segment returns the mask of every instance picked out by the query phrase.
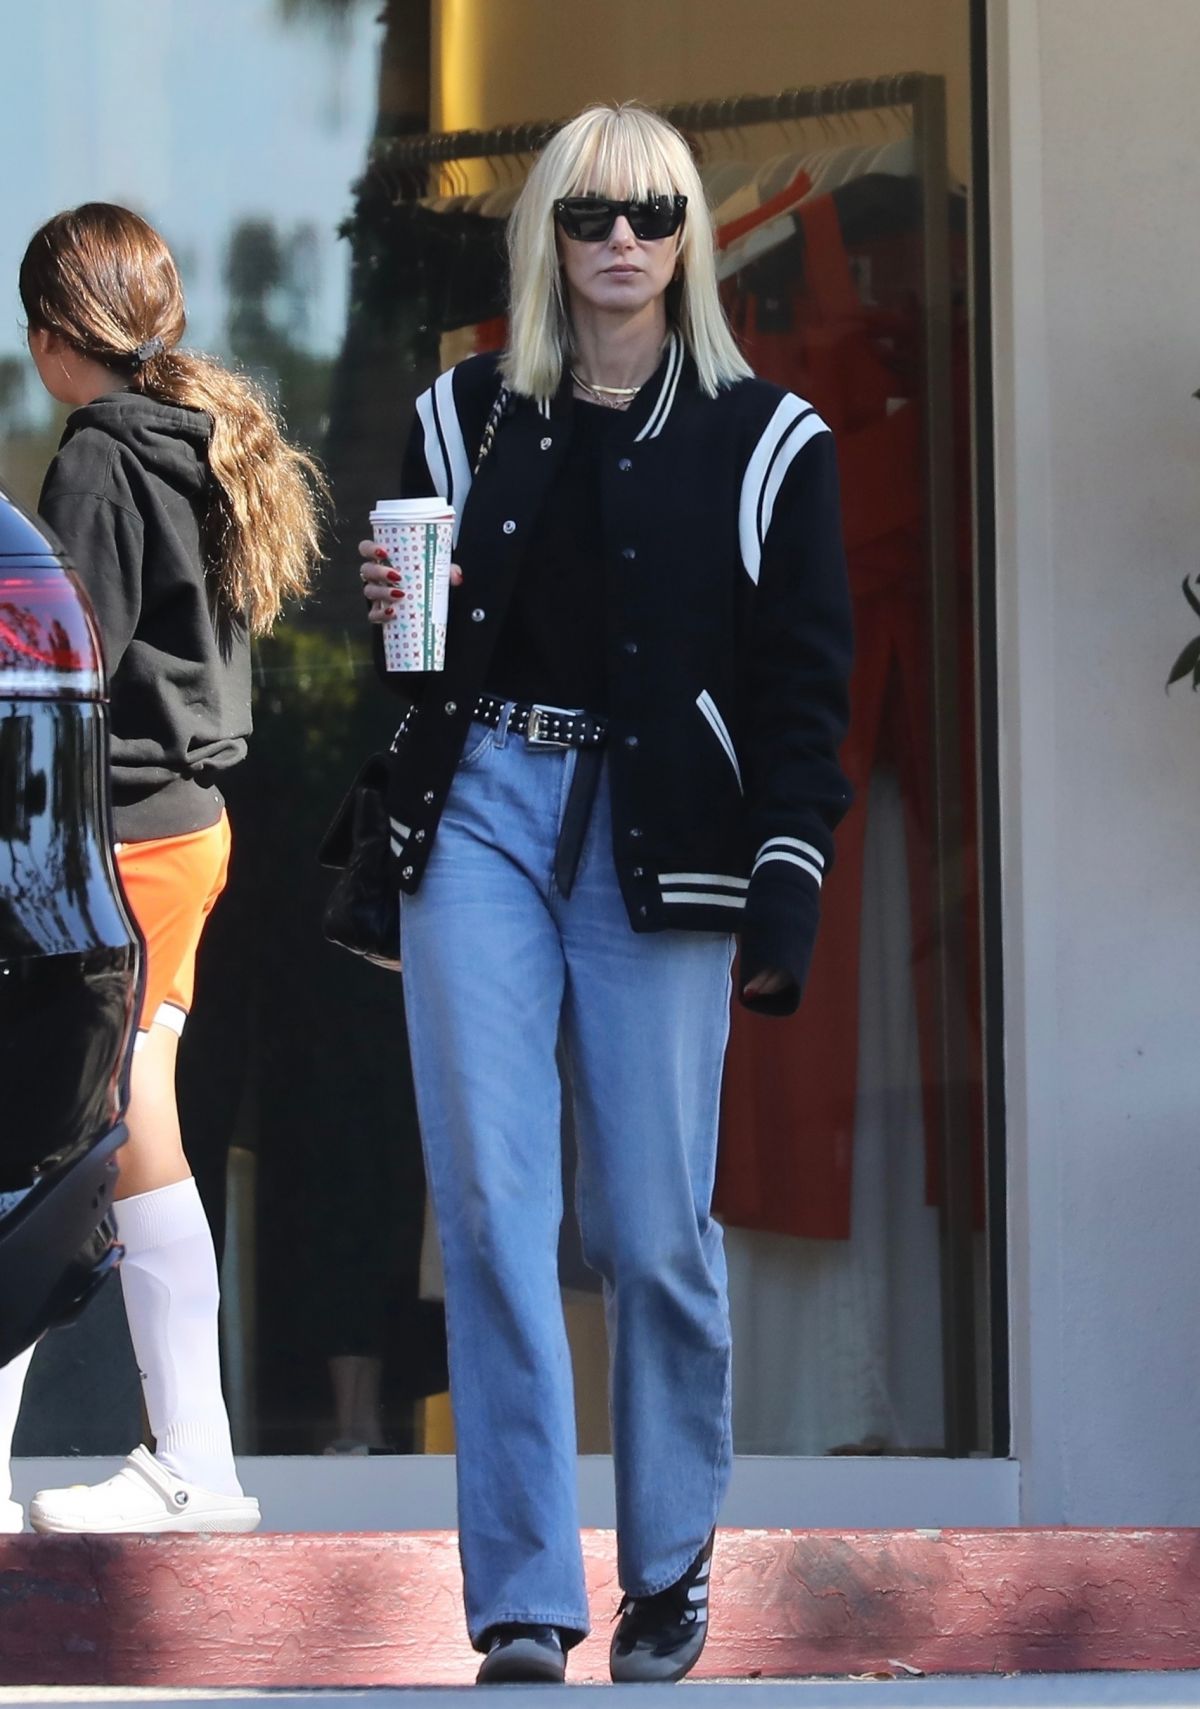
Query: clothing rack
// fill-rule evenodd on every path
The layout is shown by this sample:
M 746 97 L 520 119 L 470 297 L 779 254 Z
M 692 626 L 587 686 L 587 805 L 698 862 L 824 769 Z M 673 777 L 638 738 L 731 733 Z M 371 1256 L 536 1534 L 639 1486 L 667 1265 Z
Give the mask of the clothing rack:
M 940 80 L 921 73 L 902 73 L 871 79 L 857 79 L 787 90 L 772 96 L 747 95 L 674 104 L 656 110 L 684 133 L 745 128 L 763 124 L 796 122 L 811 118 L 832 118 L 853 113 L 910 106 L 916 109 Z M 371 163 L 392 168 L 419 168 L 456 160 L 535 154 L 565 121 L 541 120 L 483 130 L 470 129 L 417 136 L 380 139 L 372 148 Z
M 785 90 L 773 95 L 745 95 L 680 103 L 657 109 L 689 137 L 768 124 L 840 118 L 871 111 L 910 109 L 918 176 L 922 184 L 924 329 L 923 350 L 923 475 L 926 492 L 927 557 L 931 587 L 932 730 L 934 823 L 934 912 L 937 962 L 935 1010 L 938 1050 L 941 1170 L 940 1245 L 945 1448 L 952 1457 L 978 1451 L 977 1335 L 971 1163 L 972 1126 L 968 1044 L 961 744 L 958 723 L 958 641 L 953 474 L 950 257 L 946 213 L 949 190 L 945 82 L 941 76 L 910 72 Z M 373 147 L 368 173 L 410 172 L 422 187 L 426 169 L 450 161 L 534 155 L 562 125 L 562 120 L 540 120 L 507 126 L 380 139 Z

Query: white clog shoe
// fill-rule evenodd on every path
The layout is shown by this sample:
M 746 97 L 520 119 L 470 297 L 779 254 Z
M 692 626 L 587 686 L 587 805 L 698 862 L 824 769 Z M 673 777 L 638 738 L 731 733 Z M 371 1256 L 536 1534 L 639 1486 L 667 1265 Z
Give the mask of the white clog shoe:
M 252 1497 L 223 1495 L 183 1481 L 163 1467 L 144 1446 L 137 1447 L 114 1476 L 94 1486 L 78 1485 L 38 1492 L 30 1503 L 29 1516 L 34 1531 L 46 1534 L 170 1533 L 247 1533 L 256 1530 L 261 1519 L 258 1501 Z

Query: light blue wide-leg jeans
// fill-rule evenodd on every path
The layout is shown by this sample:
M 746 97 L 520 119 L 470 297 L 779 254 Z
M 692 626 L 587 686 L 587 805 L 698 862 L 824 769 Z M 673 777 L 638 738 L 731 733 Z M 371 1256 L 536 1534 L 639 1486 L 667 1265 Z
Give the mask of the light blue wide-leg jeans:
M 721 1231 L 709 1216 L 730 988 L 731 939 L 723 935 L 632 932 L 615 876 L 606 777 L 602 781 L 572 897 L 561 897 L 553 881 L 554 850 L 575 762 L 574 752 L 529 749 L 522 738 L 473 725 L 418 894 L 401 901 L 406 1012 L 427 1169 L 443 1250 L 467 1625 L 474 1644 L 501 1622 L 548 1624 L 582 1636 L 590 1626 L 578 1531 L 573 1384 L 556 1270 L 561 1200 L 561 1092 L 555 1053 L 561 1025 L 575 1101 L 578 1207 L 586 1257 L 603 1279 L 611 1358 L 611 1399 L 621 1584 L 632 1595 L 650 1595 L 675 1581 L 696 1556 L 716 1519 L 730 1471 L 730 1339 Z

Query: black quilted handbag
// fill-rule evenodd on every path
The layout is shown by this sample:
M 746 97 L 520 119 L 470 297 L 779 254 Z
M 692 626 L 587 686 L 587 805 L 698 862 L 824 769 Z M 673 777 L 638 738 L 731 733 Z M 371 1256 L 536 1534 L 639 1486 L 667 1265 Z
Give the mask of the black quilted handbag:
M 324 936 L 332 943 L 391 971 L 400 971 L 399 891 L 391 855 L 387 801 L 392 751 L 374 753 L 364 763 L 330 825 L 317 853 L 320 864 L 340 871 L 322 914 Z

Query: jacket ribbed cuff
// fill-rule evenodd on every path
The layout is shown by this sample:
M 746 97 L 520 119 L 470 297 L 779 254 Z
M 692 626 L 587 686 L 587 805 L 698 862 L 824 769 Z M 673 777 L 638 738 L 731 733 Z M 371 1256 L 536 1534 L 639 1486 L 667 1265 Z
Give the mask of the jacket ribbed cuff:
M 777 1016 L 788 1016 L 798 1009 L 810 966 L 819 920 L 819 888 L 815 883 L 801 879 L 794 880 L 763 870 L 752 880 L 741 937 L 738 999 L 753 1012 Z M 746 986 L 758 975 L 771 970 L 786 973 L 791 981 L 781 992 L 747 999 L 743 994 Z

